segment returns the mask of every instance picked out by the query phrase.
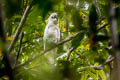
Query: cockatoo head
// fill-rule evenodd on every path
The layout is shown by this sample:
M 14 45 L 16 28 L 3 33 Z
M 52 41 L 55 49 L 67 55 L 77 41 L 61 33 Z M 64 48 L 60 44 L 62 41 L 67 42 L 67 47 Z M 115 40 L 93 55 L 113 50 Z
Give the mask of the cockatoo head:
M 57 13 L 53 12 L 55 13 L 53 13 L 49 16 L 48 23 L 57 24 L 58 24 L 58 17 Z

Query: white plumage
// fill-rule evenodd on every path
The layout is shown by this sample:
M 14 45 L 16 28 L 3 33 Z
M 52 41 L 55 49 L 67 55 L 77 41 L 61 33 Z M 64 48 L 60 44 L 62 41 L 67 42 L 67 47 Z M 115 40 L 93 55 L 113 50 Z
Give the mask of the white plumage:
M 44 49 L 45 50 L 53 46 L 59 41 L 60 41 L 60 35 L 59 24 L 58 17 L 57 13 L 53 13 L 49 16 L 48 21 L 48 23 L 45 28 L 44 33 L 43 39 L 44 43 L 43 41 L 44 45 L 43 43 Z

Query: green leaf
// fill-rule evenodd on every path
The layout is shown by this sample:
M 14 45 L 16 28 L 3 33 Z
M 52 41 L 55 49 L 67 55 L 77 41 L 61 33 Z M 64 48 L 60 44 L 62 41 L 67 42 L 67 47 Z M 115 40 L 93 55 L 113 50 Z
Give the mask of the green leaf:
M 94 33 L 98 32 L 97 31 L 96 24 L 97 19 L 98 21 L 98 14 L 97 14 L 95 5 L 93 4 L 90 9 L 89 20 L 90 31 Z
M 79 35 L 75 37 L 72 41 L 72 45 L 74 48 L 75 49 L 80 45 L 82 38 L 83 40 L 84 34 L 82 31 L 80 34 L 79 32 Z
M 97 77 L 98 79 L 96 72 L 95 74 L 90 71 L 88 71 L 89 76 L 93 78 L 93 80 L 98 80 Z
M 106 77 L 105 72 L 102 70 L 97 70 L 99 77 L 100 75 L 101 80 L 107 80 Z
M 88 74 L 87 70 L 86 72 L 85 70 L 83 73 L 82 71 L 81 78 L 80 80 L 87 80 Z

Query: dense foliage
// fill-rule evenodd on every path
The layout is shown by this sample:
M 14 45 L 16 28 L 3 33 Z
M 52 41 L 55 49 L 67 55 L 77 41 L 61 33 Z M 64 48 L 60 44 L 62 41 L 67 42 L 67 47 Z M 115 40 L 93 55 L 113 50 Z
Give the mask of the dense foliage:
M 120 44 L 117 43 L 117 47 L 114 43 L 114 39 L 119 41 L 120 30 L 119 26 L 120 18 L 120 7 L 119 0 L 1 0 L 0 2 L 3 6 L 0 7 L 1 11 L 5 13 L 0 15 L 4 16 L 2 20 L 3 20 L 5 37 L 6 41 L 2 41 L 2 36 L 0 39 L 0 80 L 12 80 L 11 76 L 16 80 L 120 80 L 120 78 L 117 79 L 113 78 L 111 74 L 114 69 L 114 58 L 119 59 L 119 54 L 117 58 L 114 54 L 115 54 L 117 50 L 120 54 L 119 50 Z M 57 12 L 59 17 L 59 27 L 61 34 L 61 40 L 56 46 L 45 51 L 43 49 L 43 40 L 44 30 L 47 23 L 49 15 L 54 12 Z M 57 53 L 55 54 L 57 57 L 54 64 L 52 64 L 49 61 L 51 50 L 56 47 L 58 47 Z M 113 26 L 117 28 L 115 33 L 117 37 L 112 33 Z M 11 67 L 6 67 L 7 61 L 6 56 L 7 56 L 9 62 Z M 111 4 L 116 6 L 110 8 Z M 110 12 L 112 9 L 113 13 Z M 112 19 L 114 21 L 112 24 Z M 11 71 L 12 73 L 8 72 Z M 113 14 L 113 16 L 110 15 Z

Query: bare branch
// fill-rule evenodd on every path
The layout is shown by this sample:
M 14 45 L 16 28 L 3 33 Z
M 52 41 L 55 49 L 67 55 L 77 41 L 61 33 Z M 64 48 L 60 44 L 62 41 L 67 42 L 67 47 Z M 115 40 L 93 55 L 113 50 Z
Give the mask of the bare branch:
M 101 21 L 105 19 L 102 15 L 96 22 L 96 24 L 99 24 Z
M 102 64 L 100 65 L 103 66 L 110 63 L 110 62 L 114 60 L 114 57 L 110 55 L 111 56 L 108 56 L 107 60 Z
M 30 59 L 26 62 L 22 64 L 20 64 L 13 68 L 13 70 L 18 68 L 27 64 L 30 64 L 28 63 L 38 58 L 40 58 L 40 56 L 41 56 L 48 52 L 61 45 L 71 40 L 77 36 L 78 36 L 80 32 L 77 33 L 67 38 L 60 42 L 55 46 L 51 48 L 41 52 L 41 54 L 39 54 L 36 56 Z
M 19 54 L 20 54 L 22 42 L 23 36 L 24 38 L 24 34 L 23 31 L 20 35 L 20 39 L 18 53 L 17 51 L 16 57 L 16 59 L 15 66 L 18 62 Z
M 108 64 L 114 60 L 114 57 L 110 56 L 109 56 L 106 61 L 102 64 L 98 66 L 93 66 L 93 65 L 82 67 L 79 68 L 79 72 L 80 71 L 86 70 L 92 68 L 96 70 L 100 70 L 103 69 L 104 65 Z
M 110 24 L 107 23 L 103 25 L 96 30 L 98 31 L 104 28 L 108 25 Z
M 78 54 L 75 50 L 76 55 L 78 55 L 81 59 L 86 60 L 88 60 L 84 57 L 86 56 L 84 56 L 79 53 Z
M 32 6 L 32 4 L 28 6 L 27 7 L 25 10 L 20 22 L 16 31 L 14 38 L 9 47 L 8 52 L 9 54 L 13 48 L 14 45 L 17 40 L 20 33 L 24 24 L 26 19 L 28 15 L 30 10 L 31 10 Z
M 97 70 L 101 70 L 103 68 L 100 66 L 84 66 L 86 67 L 81 67 L 77 70 L 82 71 L 83 71 L 91 68 Z
M 99 1 L 97 0 L 95 0 L 96 7 L 97 11 L 98 12 L 100 16 L 102 16 L 99 6 L 97 2 Z
M 70 57 L 71 54 L 74 49 L 75 48 L 70 48 L 70 49 L 67 56 L 67 61 L 69 61 Z

